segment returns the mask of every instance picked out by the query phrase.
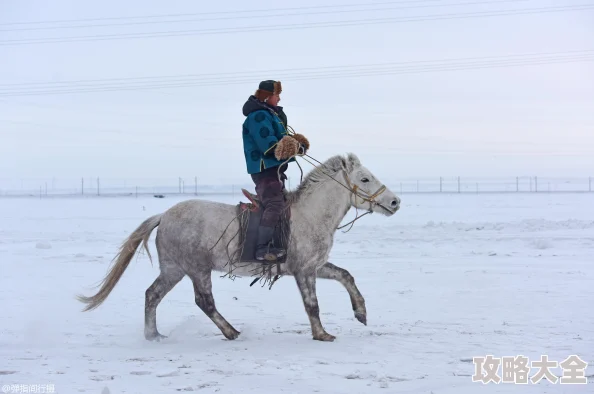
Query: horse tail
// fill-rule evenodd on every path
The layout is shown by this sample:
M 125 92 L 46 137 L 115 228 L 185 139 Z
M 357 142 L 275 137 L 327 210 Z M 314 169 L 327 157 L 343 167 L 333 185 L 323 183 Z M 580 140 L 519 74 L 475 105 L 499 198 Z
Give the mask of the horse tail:
M 135 231 L 127 238 L 121 246 L 119 251 L 113 260 L 115 263 L 109 272 L 100 284 L 101 288 L 95 295 L 88 297 L 80 295 L 76 298 L 81 302 L 88 305 L 82 311 L 88 311 L 96 308 L 102 304 L 111 292 L 118 282 L 134 256 L 139 246 L 142 243 L 152 263 L 152 258 L 148 246 L 148 241 L 152 232 L 160 223 L 162 214 L 158 214 L 147 219 L 137 227 Z

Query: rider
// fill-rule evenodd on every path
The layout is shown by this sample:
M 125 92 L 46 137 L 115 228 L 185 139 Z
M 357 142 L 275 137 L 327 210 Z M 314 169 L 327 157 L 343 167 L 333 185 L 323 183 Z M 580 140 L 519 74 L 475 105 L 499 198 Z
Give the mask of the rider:
M 256 192 L 264 208 L 261 219 L 258 235 L 257 249 L 254 257 L 258 260 L 274 260 L 285 255 L 287 250 L 270 246 L 275 228 L 286 205 L 284 193 L 285 189 L 286 171 L 289 163 L 295 161 L 294 155 L 304 154 L 309 148 L 309 142 L 302 134 L 289 135 L 287 131 L 287 117 L 282 107 L 278 106 L 282 89 L 280 81 L 267 80 L 261 82 L 255 94 L 250 96 L 243 107 L 243 114 L 246 118 L 243 124 L 243 142 L 247 171 L 251 176 L 254 183 Z

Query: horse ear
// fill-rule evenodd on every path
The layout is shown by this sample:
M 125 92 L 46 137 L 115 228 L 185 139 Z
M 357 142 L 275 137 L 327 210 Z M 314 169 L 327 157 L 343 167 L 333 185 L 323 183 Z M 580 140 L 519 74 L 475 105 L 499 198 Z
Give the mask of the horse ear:
M 351 172 L 350 171 L 348 167 L 348 161 L 343 157 L 339 157 L 340 161 L 340 165 L 342 169 L 343 169 L 347 172 Z
M 361 166 L 361 163 L 358 157 L 353 153 L 349 153 L 347 156 L 347 160 L 348 164 L 347 168 L 350 173 L 352 170 Z

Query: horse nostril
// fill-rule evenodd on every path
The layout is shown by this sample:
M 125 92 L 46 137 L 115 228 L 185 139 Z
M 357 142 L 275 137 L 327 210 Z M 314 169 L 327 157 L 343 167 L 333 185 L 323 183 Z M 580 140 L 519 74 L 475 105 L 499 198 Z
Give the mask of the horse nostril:
M 396 207 L 399 205 L 399 200 L 393 200 L 391 203 L 391 207 L 395 208 Z

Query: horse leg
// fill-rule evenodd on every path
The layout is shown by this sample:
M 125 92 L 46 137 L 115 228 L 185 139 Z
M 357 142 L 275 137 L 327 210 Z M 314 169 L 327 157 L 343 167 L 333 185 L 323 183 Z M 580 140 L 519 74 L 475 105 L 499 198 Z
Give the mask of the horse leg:
M 357 287 L 353 276 L 347 270 L 327 262 L 317 272 L 317 277 L 324 279 L 331 279 L 340 282 L 346 289 L 350 297 L 352 306 L 356 319 L 367 326 L 365 300 Z
M 188 273 L 193 283 L 195 295 L 195 301 L 198 306 L 216 325 L 227 339 L 232 340 L 236 339 L 240 333 L 220 314 L 216 308 L 212 290 L 211 269 L 205 269 L 203 270 Z
M 168 292 L 172 290 L 175 285 L 180 282 L 185 275 L 179 267 L 172 265 L 168 265 L 162 264 L 160 274 L 150 287 L 146 290 L 145 297 L 145 325 L 144 332 L 146 340 L 159 340 L 167 337 L 158 332 L 156 324 L 156 310 L 159 304 Z
M 312 331 L 313 339 L 323 341 L 334 341 L 335 336 L 328 334 L 322 326 L 319 315 L 319 307 L 316 292 L 316 277 L 315 273 L 308 274 L 300 272 L 294 275 L 299 289 L 301 293 L 305 309 L 308 315 L 310 322 Z

